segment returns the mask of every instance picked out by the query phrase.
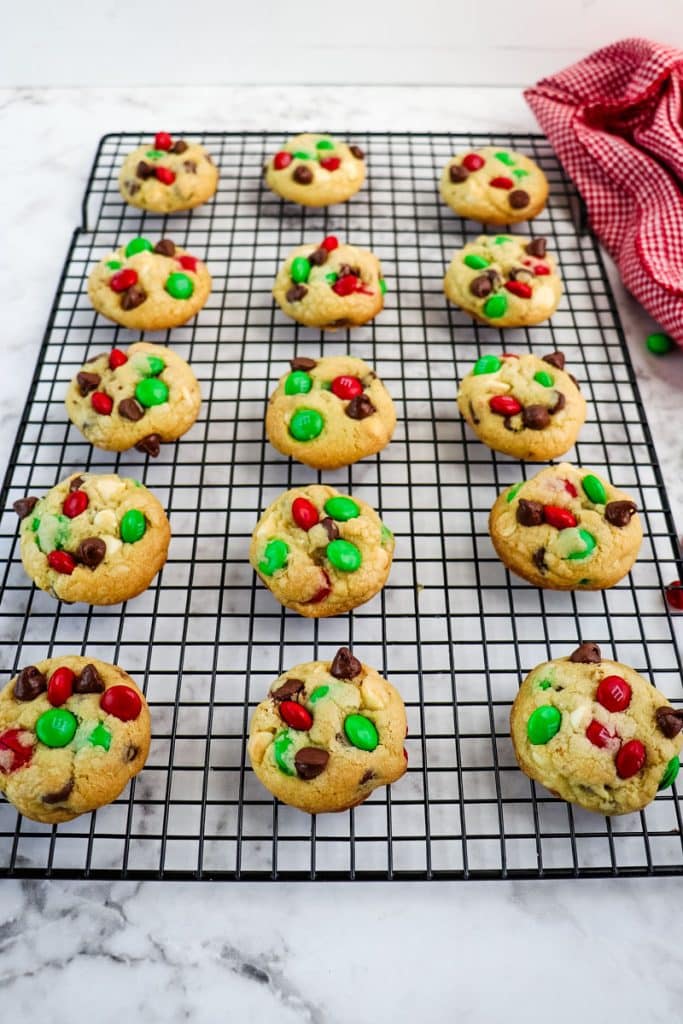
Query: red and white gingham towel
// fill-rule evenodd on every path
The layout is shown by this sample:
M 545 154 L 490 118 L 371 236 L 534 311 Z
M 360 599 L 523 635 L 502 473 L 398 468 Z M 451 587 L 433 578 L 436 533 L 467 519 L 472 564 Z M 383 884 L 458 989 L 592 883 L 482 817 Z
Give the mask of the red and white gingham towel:
M 527 90 L 524 95 L 585 202 L 592 227 L 618 265 L 624 285 L 674 339 L 683 347 L 683 51 L 634 37 L 612 44 Z

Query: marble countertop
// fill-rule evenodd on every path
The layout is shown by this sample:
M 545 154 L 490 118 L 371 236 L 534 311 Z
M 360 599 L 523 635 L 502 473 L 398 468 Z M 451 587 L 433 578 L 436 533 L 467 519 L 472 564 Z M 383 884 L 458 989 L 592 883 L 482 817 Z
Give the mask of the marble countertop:
M 219 1019 L 319 1022 L 411 1021 L 417 1016 L 470 1022 L 508 1020 L 572 1022 L 576 1019 L 663 1022 L 676 1018 L 683 990 L 670 920 L 680 889 L 679 879 L 591 881 L 545 881 L 537 883 L 241 884 L 1 882 L 0 919 L 2 1006 L 34 1020 L 39 1005 L 46 1020 L 146 1021 L 215 1021 Z M 518 91 L 500 88 L 335 88 L 251 87 L 0 91 L 0 131 L 12 144 L 5 152 L 0 208 L 3 231 L 3 371 L 0 375 L 0 447 L 4 472 L 71 232 L 80 220 L 81 199 L 97 142 L 104 132 L 156 127 L 239 130 L 266 126 L 284 131 L 325 125 L 352 130 L 399 129 L 528 131 L 535 125 Z M 683 354 L 657 358 L 645 351 L 644 338 L 655 326 L 622 289 L 612 271 L 614 289 L 677 526 L 683 529 L 683 452 L 676 418 L 683 382 Z

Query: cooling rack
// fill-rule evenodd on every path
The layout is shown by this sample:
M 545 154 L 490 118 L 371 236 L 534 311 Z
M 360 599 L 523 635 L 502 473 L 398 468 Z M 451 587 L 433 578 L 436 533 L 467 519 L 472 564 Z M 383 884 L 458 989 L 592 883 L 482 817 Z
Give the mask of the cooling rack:
M 662 585 L 681 575 L 676 538 L 659 467 L 599 250 L 575 218 L 576 197 L 544 138 L 534 135 L 356 134 L 353 140 L 367 151 L 369 175 L 363 190 L 346 205 L 322 211 L 294 208 L 264 189 L 260 168 L 283 139 L 272 133 L 175 133 L 205 143 L 222 170 L 216 199 L 193 212 L 167 218 L 132 210 L 119 199 L 115 176 L 126 152 L 151 135 L 109 134 L 99 144 L 83 203 L 82 224 L 73 234 L 2 492 L 1 677 L 43 657 L 74 651 L 120 664 L 144 686 L 153 715 L 153 743 L 147 767 L 114 804 L 56 828 L 31 822 L 0 803 L 0 875 L 18 877 L 203 879 L 429 879 L 682 874 L 681 815 L 675 787 L 662 793 L 644 812 L 609 821 L 557 801 L 517 770 L 508 732 L 508 712 L 521 678 L 535 663 L 568 653 L 582 638 L 600 642 L 606 656 L 626 662 L 656 682 L 675 706 L 683 703 L 680 656 Z M 321 355 L 349 351 L 375 364 L 399 411 L 396 436 L 384 453 L 323 478 L 373 504 L 396 535 L 396 556 L 388 585 L 376 598 L 347 616 L 312 622 L 280 608 L 255 578 L 246 559 L 251 531 L 259 512 L 284 488 L 317 480 L 318 473 L 281 457 L 265 442 L 263 423 L 268 394 L 294 354 Z M 486 449 L 466 428 L 455 406 L 456 383 L 481 353 L 503 350 L 544 352 L 560 348 L 587 397 L 589 416 L 570 460 L 591 467 L 634 495 L 647 532 L 639 560 L 627 580 L 605 593 L 543 593 L 510 576 L 495 556 L 487 532 L 487 514 L 499 490 L 537 470 Z M 138 234 L 171 238 L 208 261 L 215 287 L 204 310 L 186 327 L 146 336 L 171 346 L 191 362 L 204 393 L 201 416 L 191 431 L 154 460 L 133 451 L 118 455 L 91 449 L 66 419 L 62 400 L 68 382 L 87 355 L 137 338 L 93 313 L 85 285 L 91 265 L 123 240 Z M 313 818 L 274 802 L 247 767 L 245 733 L 251 711 L 280 672 L 299 661 L 330 657 L 344 643 L 396 684 L 407 702 L 409 771 L 390 791 L 379 790 L 352 812 Z M 490 144 L 523 150 L 540 163 L 551 183 L 551 203 L 532 225 L 558 256 L 567 290 L 552 321 L 524 331 L 500 331 L 475 324 L 442 296 L 442 277 L 453 250 L 482 229 L 453 215 L 438 199 L 438 171 L 454 150 Z M 59 604 L 31 586 L 20 565 L 13 500 L 27 493 L 42 493 L 70 472 L 85 469 L 134 476 L 151 488 L 168 509 L 173 532 L 169 561 L 147 593 L 121 607 L 97 608 Z M 269 291 L 277 268 L 290 248 L 332 233 L 376 252 L 390 287 L 384 312 L 364 328 L 328 335 L 290 323 L 275 307 Z

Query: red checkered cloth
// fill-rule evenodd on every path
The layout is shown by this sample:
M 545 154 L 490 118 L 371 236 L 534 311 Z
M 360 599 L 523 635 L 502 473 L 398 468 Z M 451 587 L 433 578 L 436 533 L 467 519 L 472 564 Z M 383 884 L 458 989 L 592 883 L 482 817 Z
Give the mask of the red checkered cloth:
M 624 285 L 673 338 L 683 347 L 683 51 L 641 39 L 635 38 L 613 43 L 529 89 L 523 94 L 585 201 L 591 226 L 618 265 Z

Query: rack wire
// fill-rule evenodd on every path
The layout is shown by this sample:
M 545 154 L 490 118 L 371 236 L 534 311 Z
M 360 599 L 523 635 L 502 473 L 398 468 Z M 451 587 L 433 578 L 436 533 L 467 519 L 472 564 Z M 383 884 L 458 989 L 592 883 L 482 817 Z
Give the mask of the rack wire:
M 283 139 L 274 133 L 175 133 L 207 144 L 222 172 L 216 199 L 191 213 L 165 217 L 135 211 L 120 200 L 115 177 L 126 152 L 151 137 L 140 132 L 104 136 L 99 145 L 83 203 L 83 222 L 72 238 L 3 487 L 0 550 L 3 561 L 0 648 L 3 679 L 35 660 L 72 651 L 120 664 L 145 688 L 153 719 L 153 744 L 146 768 L 115 803 L 56 828 L 22 819 L 7 802 L 0 804 L 0 875 L 18 877 L 193 879 L 430 879 L 682 874 L 683 824 L 675 788 L 663 792 L 645 811 L 609 821 L 554 799 L 518 771 L 509 738 L 508 714 L 520 680 L 537 662 L 566 654 L 584 638 L 599 642 L 605 655 L 628 663 L 657 683 L 675 706 L 683 704 L 680 652 L 662 586 L 682 573 L 674 527 L 646 419 L 597 244 L 574 224 L 576 197 L 545 139 L 536 135 L 356 134 L 368 157 L 369 176 L 364 189 L 345 206 L 310 211 L 284 203 L 264 188 L 260 168 Z M 399 412 L 395 439 L 381 454 L 323 478 L 373 504 L 396 535 L 396 555 L 389 582 L 379 596 L 347 616 L 307 621 L 280 608 L 250 570 L 247 545 L 257 516 L 284 488 L 316 481 L 320 474 L 282 457 L 265 442 L 263 424 L 267 398 L 293 354 L 326 355 L 348 351 L 370 361 L 385 381 Z M 628 578 L 607 593 L 541 592 L 508 574 L 491 549 L 487 514 L 500 489 L 538 470 L 488 450 L 467 430 L 454 401 L 457 383 L 480 354 L 503 350 L 563 351 L 588 400 L 588 419 L 570 459 L 604 474 L 638 501 L 646 533 L 639 560 Z M 138 338 L 94 314 L 87 297 L 86 278 L 93 264 L 120 242 L 138 234 L 170 238 L 208 261 L 215 285 L 207 305 L 189 325 L 146 337 L 170 345 L 190 361 L 203 389 L 202 415 L 190 432 L 154 460 L 133 451 L 117 455 L 92 449 L 68 422 L 62 403 L 68 382 L 88 355 Z M 396 684 L 407 702 L 409 773 L 350 812 L 312 818 L 272 800 L 248 767 L 245 740 L 249 715 L 277 674 L 301 661 L 329 658 L 342 643 Z M 442 297 L 442 277 L 452 252 L 482 229 L 453 215 L 440 201 L 436 185 L 441 167 L 454 151 L 491 144 L 523 150 L 540 164 L 551 182 L 551 203 L 532 225 L 560 260 L 566 291 L 553 320 L 531 329 L 501 331 L 475 324 Z M 29 493 L 42 493 L 70 472 L 84 469 L 130 475 L 150 486 L 168 510 L 173 532 L 169 561 L 146 593 L 116 609 L 62 605 L 33 587 L 21 568 L 12 500 Z M 328 335 L 293 324 L 274 306 L 270 290 L 277 268 L 292 247 L 333 233 L 377 253 L 390 287 L 384 312 L 363 328 Z

